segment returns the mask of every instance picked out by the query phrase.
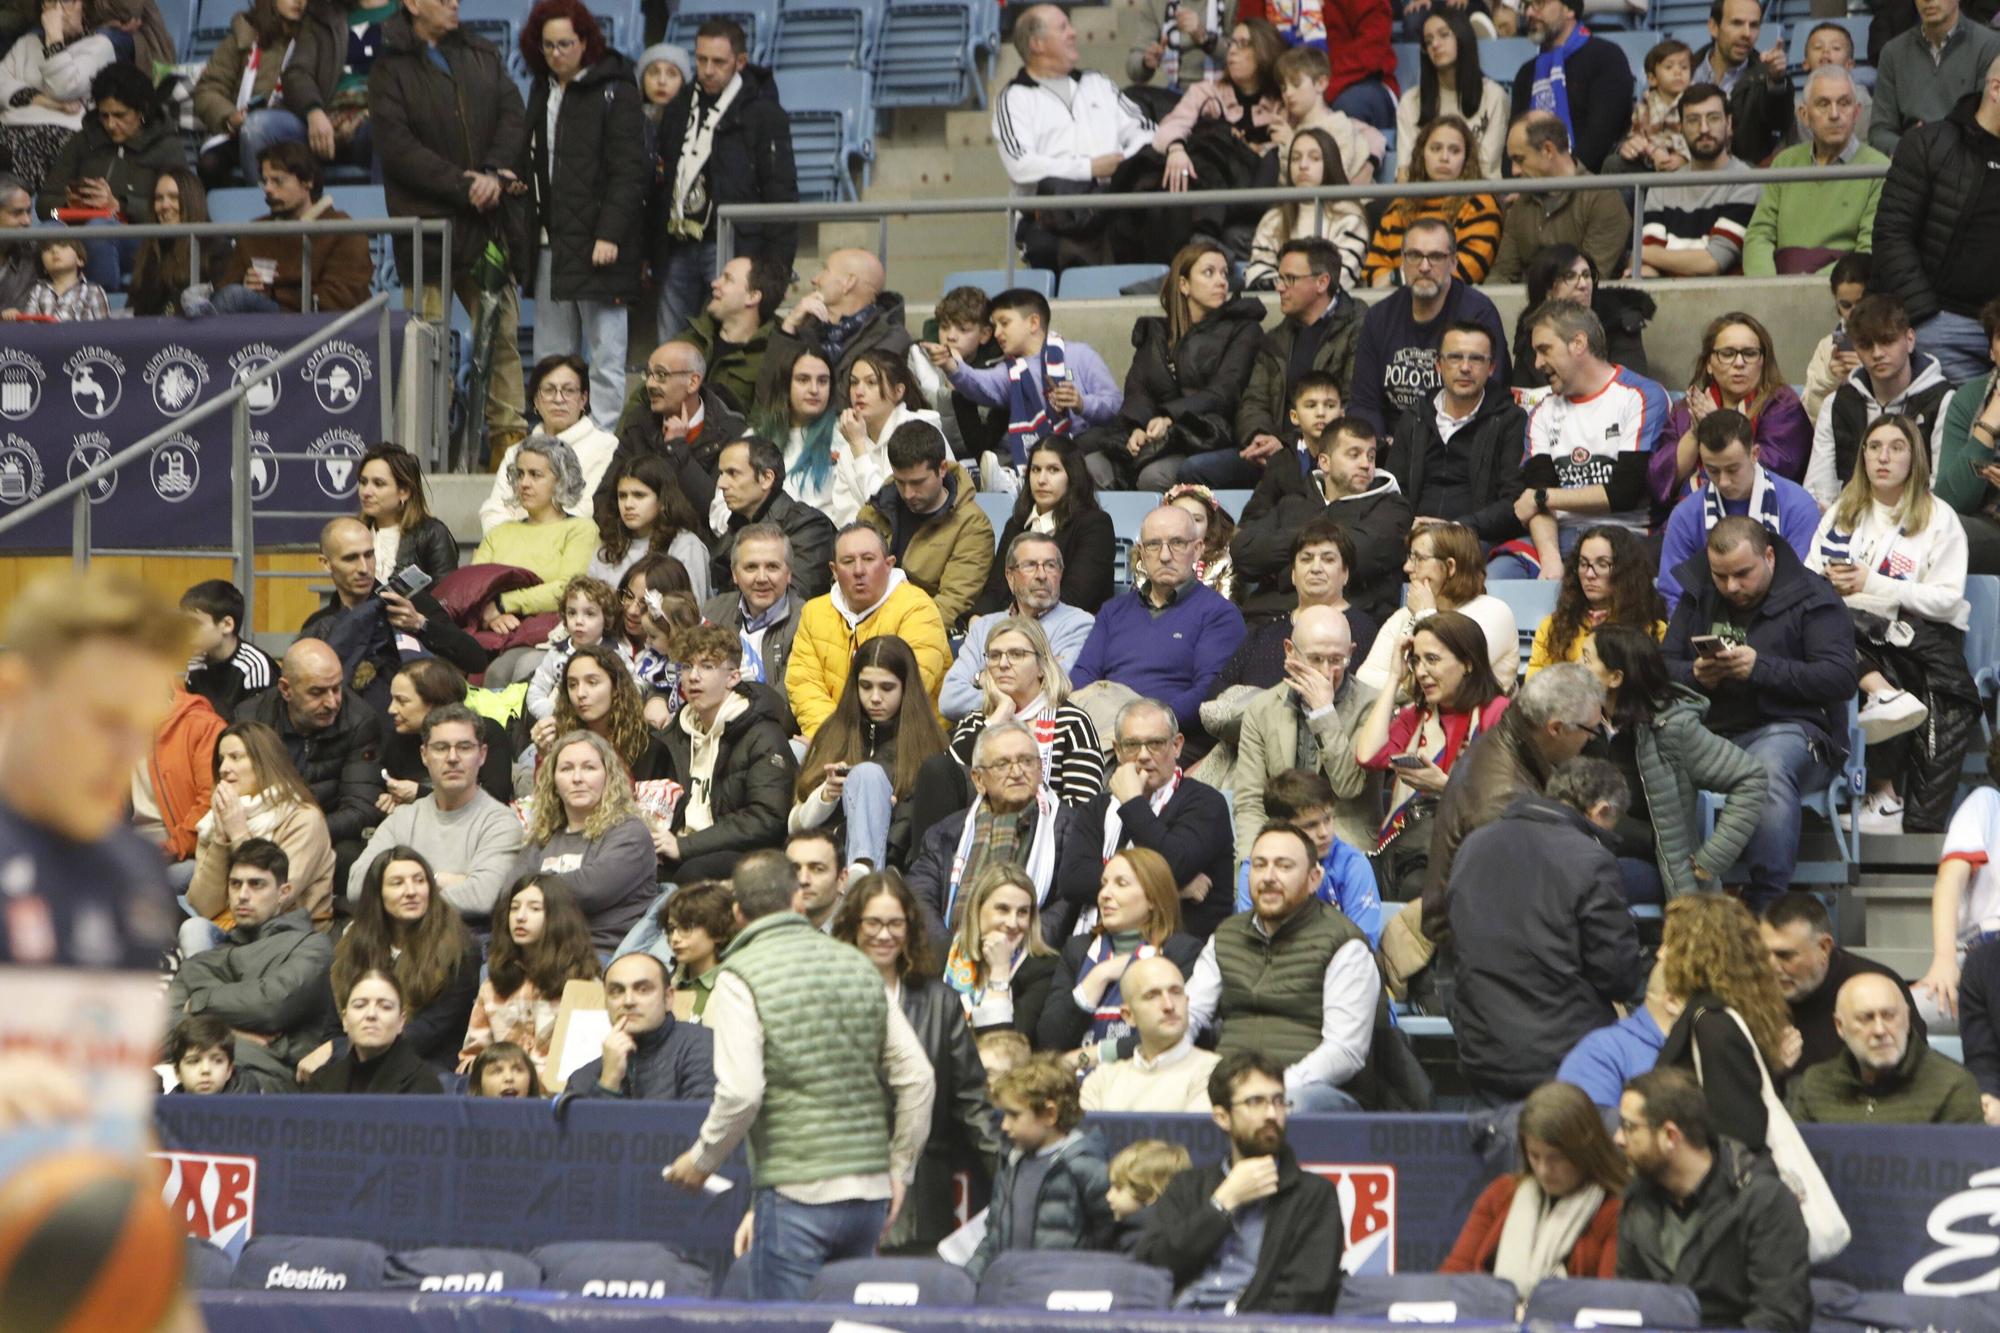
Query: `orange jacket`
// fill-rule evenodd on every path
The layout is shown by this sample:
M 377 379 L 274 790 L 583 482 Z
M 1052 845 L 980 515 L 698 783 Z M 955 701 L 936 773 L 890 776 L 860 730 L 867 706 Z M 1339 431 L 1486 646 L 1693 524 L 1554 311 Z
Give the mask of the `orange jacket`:
M 194 855 L 197 841 L 196 826 L 209 808 L 213 786 L 213 756 L 220 734 L 227 726 L 204 697 L 192 694 L 177 682 L 171 711 L 157 733 L 148 762 L 149 778 L 168 838 L 166 848 L 171 860 L 186 860 Z
M 1478 1198 L 1457 1240 L 1439 1272 L 1491 1272 L 1519 1177 L 1512 1173 L 1492 1181 Z M 1570 1277 L 1616 1278 L 1617 1231 L 1622 1200 L 1612 1196 L 1604 1201 L 1578 1238 L 1567 1259 L 1566 1270 Z

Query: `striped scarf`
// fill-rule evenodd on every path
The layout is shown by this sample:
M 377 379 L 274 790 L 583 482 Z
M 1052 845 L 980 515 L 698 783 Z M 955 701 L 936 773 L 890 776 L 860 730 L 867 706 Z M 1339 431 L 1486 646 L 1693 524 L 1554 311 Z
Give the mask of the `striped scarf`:
M 1060 336 L 1049 333 L 1039 359 L 1043 374 L 1036 374 L 1037 357 L 1014 357 L 1007 361 L 1009 422 L 1005 436 L 1014 467 L 1025 467 L 1030 452 L 1041 440 L 1054 436 L 1068 436 L 1072 430 L 1073 418 L 1069 412 L 1058 412 L 1048 406 L 1045 383 L 1062 382 L 1068 378 L 1065 360 L 1065 342 Z
M 1781 514 L 1776 491 L 1766 470 L 1760 465 L 1754 465 L 1753 487 L 1747 512 L 1774 536 L 1783 538 Z M 1723 499 L 1714 485 L 1710 483 L 1702 487 L 1703 505 L 1703 532 L 1709 532 L 1725 515 Z

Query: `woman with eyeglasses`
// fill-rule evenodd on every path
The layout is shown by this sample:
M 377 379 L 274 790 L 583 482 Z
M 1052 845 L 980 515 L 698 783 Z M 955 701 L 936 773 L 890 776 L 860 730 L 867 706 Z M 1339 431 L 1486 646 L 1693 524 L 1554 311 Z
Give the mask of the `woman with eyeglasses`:
M 1454 612 L 1471 619 L 1482 631 L 1485 658 L 1503 694 L 1511 689 L 1520 669 L 1518 627 L 1511 606 L 1485 591 L 1486 573 L 1478 539 L 1471 529 L 1456 523 L 1424 522 L 1412 528 L 1407 539 L 1404 569 L 1407 581 L 1406 603 L 1384 621 L 1356 675 L 1363 684 L 1380 691 L 1393 683 L 1400 666 L 1398 640 L 1405 640 L 1434 613 Z
M 1663 642 L 1666 631 L 1666 608 L 1655 585 L 1656 570 L 1641 536 L 1622 526 L 1606 524 L 1587 529 L 1567 562 L 1555 609 L 1536 629 L 1527 670 L 1529 676 L 1554 663 L 1578 661 L 1591 632 L 1612 624 L 1636 626 Z
M 607 431 L 616 424 L 625 400 L 628 304 L 640 284 L 642 222 L 652 171 L 646 152 L 642 97 L 631 60 L 610 47 L 594 15 L 578 0 L 538 0 L 521 27 L 518 49 L 533 80 L 527 99 L 528 154 L 539 244 L 535 285 L 534 354 L 537 361 L 586 349 L 590 366 L 589 413 Z
M 579 503 L 585 485 L 577 456 L 563 440 L 536 433 L 514 448 L 507 475 L 524 516 L 489 529 L 476 550 L 472 563 L 517 566 L 541 577 L 541 583 L 496 594 L 477 610 L 479 626 L 504 641 L 529 617 L 558 612 L 561 593 L 571 577 L 584 573 L 597 540 L 597 527 L 588 519 L 565 512 Z M 487 689 L 499 689 L 531 677 L 543 654 L 539 648 L 515 647 L 501 653 L 488 667 L 483 681 Z
M 578 494 L 561 505 L 566 513 L 587 519 L 593 516 L 593 499 L 617 449 L 617 436 L 599 427 L 589 416 L 588 367 L 576 355 L 555 355 L 539 360 L 529 375 L 528 391 L 531 407 L 539 422 L 534 437 L 552 437 L 572 451 L 581 477 Z M 479 512 L 482 534 L 489 534 L 505 522 L 524 520 L 528 515 L 510 477 L 521 446 L 515 445 L 503 455 L 492 487 Z
M 831 924 L 834 937 L 857 948 L 878 970 L 891 1003 L 900 1007 L 928 1056 L 936 1081 L 930 1131 L 902 1209 L 881 1242 L 882 1253 L 928 1254 L 958 1225 L 953 1210 L 953 1176 L 960 1171 L 994 1171 L 1002 1148 L 986 1087 L 987 1080 L 972 1033 L 957 995 L 935 976 L 936 966 L 921 924 L 921 909 L 900 875 L 892 870 L 863 876 L 850 886 Z
M 1100 794 L 1104 783 L 1103 747 L 1088 712 L 1067 701 L 1071 688 L 1068 673 L 1056 657 L 1038 621 L 1012 615 L 994 624 L 987 637 L 986 666 L 979 679 L 985 706 L 961 719 L 951 732 L 950 749 L 961 765 L 969 767 L 978 736 L 990 724 L 1019 720 L 1033 731 L 1048 784 L 1064 805 L 1080 806 Z M 965 785 L 962 795 L 969 803 L 971 790 Z
M 1637 288 L 1602 285 L 1594 260 L 1576 246 L 1565 242 L 1546 246 L 1530 260 L 1523 279 L 1527 289 L 1527 301 L 1515 330 L 1511 382 L 1515 388 L 1545 388 L 1548 379 L 1535 367 L 1530 322 L 1525 316 L 1549 300 L 1568 300 L 1585 306 L 1597 315 L 1605 331 L 1609 361 L 1645 376 L 1650 374 L 1642 333 L 1658 309 L 1652 297 Z
M 384 737 L 378 760 L 386 776 L 384 793 L 376 804 L 385 815 L 430 793 L 433 784 L 423 759 L 422 727 L 433 709 L 465 702 L 469 687 L 465 677 L 454 665 L 432 656 L 408 661 L 391 680 L 387 719 L 391 728 Z M 479 786 L 502 803 L 513 800 L 512 767 L 515 749 L 505 728 L 490 718 L 480 718 L 480 737 L 488 752 L 479 774 Z
M 1672 447 L 1655 448 L 1647 470 L 1655 516 L 1662 516 L 1685 496 L 1699 463 L 1696 427 L 1711 411 L 1722 407 L 1740 412 L 1751 420 L 1759 464 L 1774 475 L 1801 482 L 1812 450 L 1813 427 L 1796 392 L 1785 382 L 1770 332 L 1750 313 L 1733 311 L 1714 318 L 1707 326 L 1686 395 L 1670 412 L 1662 439 L 1675 441 Z

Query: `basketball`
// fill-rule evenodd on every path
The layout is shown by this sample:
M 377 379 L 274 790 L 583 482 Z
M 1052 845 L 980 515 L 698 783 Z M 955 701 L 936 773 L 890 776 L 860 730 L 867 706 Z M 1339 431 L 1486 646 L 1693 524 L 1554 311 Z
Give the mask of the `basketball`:
M 185 1238 L 167 1211 L 144 1164 L 94 1152 L 75 1152 L 28 1163 L 0 1187 L 0 1328 L 45 1333 L 139 1333 L 161 1324 L 179 1287 L 184 1267 Z

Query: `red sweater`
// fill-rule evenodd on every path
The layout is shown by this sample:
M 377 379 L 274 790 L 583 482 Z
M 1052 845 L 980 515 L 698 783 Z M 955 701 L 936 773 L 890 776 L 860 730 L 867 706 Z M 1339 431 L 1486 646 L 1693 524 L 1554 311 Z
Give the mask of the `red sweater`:
M 1397 63 L 1391 42 L 1393 20 L 1390 0 L 1297 0 L 1298 5 L 1320 5 L 1324 28 L 1324 48 L 1331 67 L 1326 99 L 1329 104 L 1349 87 L 1372 75 L 1380 75 L 1393 97 L 1401 93 L 1396 75 Z M 1262 18 L 1278 23 L 1269 0 L 1239 0 L 1237 21 Z
M 1440 1266 L 1440 1272 L 1491 1272 L 1507 1217 L 1520 1177 L 1510 1173 L 1495 1180 L 1481 1193 L 1448 1257 Z M 1566 1267 L 1569 1277 L 1615 1279 L 1620 1198 L 1613 1196 L 1603 1202 L 1572 1248 Z

